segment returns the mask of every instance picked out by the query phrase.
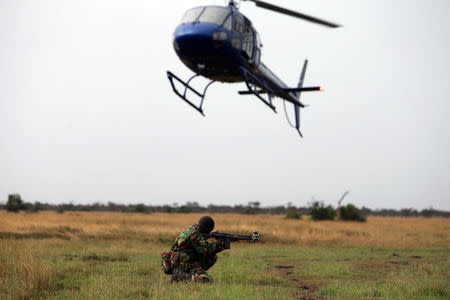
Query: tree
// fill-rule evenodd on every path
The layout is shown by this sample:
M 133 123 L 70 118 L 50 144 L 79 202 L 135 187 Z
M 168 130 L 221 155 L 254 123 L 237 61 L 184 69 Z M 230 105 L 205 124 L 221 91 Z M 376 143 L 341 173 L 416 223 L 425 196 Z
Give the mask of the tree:
M 138 205 L 134 205 L 132 209 L 132 212 L 137 213 L 146 213 L 148 212 L 147 207 L 143 204 L 136 204 Z
M 351 221 L 366 222 L 366 217 L 362 215 L 361 211 L 357 209 L 354 205 L 350 204 L 346 205 L 348 206 L 342 206 L 339 211 L 340 213 L 340 219 L 346 221 Z
M 338 200 L 337 216 L 339 220 L 341 218 L 340 213 L 341 205 L 344 199 L 350 192 L 351 191 L 347 191 L 341 196 L 340 200 Z
M 333 220 L 336 216 L 336 212 L 331 205 L 325 207 L 323 203 L 321 202 L 317 201 L 313 202 L 311 207 L 310 210 L 311 216 L 313 221 L 329 220 Z
M 249 206 L 255 208 L 255 209 L 259 209 L 259 208 L 261 204 L 259 201 L 254 201 L 256 202 L 249 202 Z
M 14 212 L 16 213 L 25 208 L 25 204 L 22 200 L 20 194 L 12 194 L 8 195 L 8 201 L 5 207 L 6 210 L 10 212 Z

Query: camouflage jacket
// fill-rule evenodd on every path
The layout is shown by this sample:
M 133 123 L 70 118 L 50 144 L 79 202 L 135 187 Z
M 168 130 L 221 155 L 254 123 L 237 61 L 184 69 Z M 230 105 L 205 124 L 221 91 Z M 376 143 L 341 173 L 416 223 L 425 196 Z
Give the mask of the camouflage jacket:
M 196 260 L 203 256 L 211 256 L 223 250 L 224 250 L 223 245 L 220 241 L 214 240 L 208 243 L 201 234 L 198 225 L 194 224 L 178 236 L 172 248 L 172 252 L 182 252 L 188 254 L 191 260 Z

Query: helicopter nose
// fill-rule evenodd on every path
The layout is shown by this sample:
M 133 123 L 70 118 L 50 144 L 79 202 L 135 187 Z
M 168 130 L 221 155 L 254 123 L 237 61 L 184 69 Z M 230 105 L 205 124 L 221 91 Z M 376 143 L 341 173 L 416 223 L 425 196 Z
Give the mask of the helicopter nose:
M 189 57 L 193 57 L 214 55 L 215 43 L 214 45 L 213 36 L 216 31 L 218 27 L 218 25 L 197 23 L 191 24 L 183 24 L 177 28 L 174 34 L 174 48 L 180 55 Z

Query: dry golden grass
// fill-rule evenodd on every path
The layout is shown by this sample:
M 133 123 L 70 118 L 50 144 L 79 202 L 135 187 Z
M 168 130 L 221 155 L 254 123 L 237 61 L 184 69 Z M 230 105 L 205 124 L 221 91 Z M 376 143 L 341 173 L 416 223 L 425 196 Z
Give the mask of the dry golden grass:
M 36 249 L 36 247 L 29 247 L 26 243 L 22 244 L 19 251 L 13 243 L 10 243 L 8 239 L 0 242 L 0 251 L 2 256 L 8 259 L 0 259 L 0 282 L 3 287 L 14 287 L 15 291 L 14 293 L 16 298 L 25 299 L 29 298 L 36 292 L 49 290 L 54 282 L 55 276 L 55 271 L 50 267 L 46 261 L 46 249 Z
M 329 221 L 323 222 L 313 222 L 307 216 L 300 220 L 288 220 L 278 215 L 257 215 L 213 214 L 216 224 L 216 230 L 240 233 L 249 233 L 255 230 L 260 231 L 262 243 L 274 243 L 300 245 L 317 245 L 407 247 L 450 246 L 450 219 L 402 218 L 369 217 L 367 223 Z M 96 212 L 67 212 L 61 215 L 55 212 L 25 213 L 14 214 L 0 211 L 0 240 L 5 237 L 26 238 L 96 239 L 144 239 L 149 240 L 153 239 L 165 242 L 171 241 L 178 233 L 199 219 L 200 214 L 139 214 Z

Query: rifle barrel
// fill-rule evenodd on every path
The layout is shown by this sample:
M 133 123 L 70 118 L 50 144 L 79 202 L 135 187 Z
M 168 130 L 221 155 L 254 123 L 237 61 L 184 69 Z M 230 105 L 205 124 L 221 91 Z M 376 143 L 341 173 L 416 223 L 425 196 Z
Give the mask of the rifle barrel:
M 256 232 L 250 235 L 234 234 L 230 233 L 218 232 L 213 232 L 209 234 L 202 234 L 205 239 L 216 238 L 226 239 L 230 239 L 234 236 L 236 236 L 238 240 L 242 240 L 255 241 L 259 240 L 259 234 Z

